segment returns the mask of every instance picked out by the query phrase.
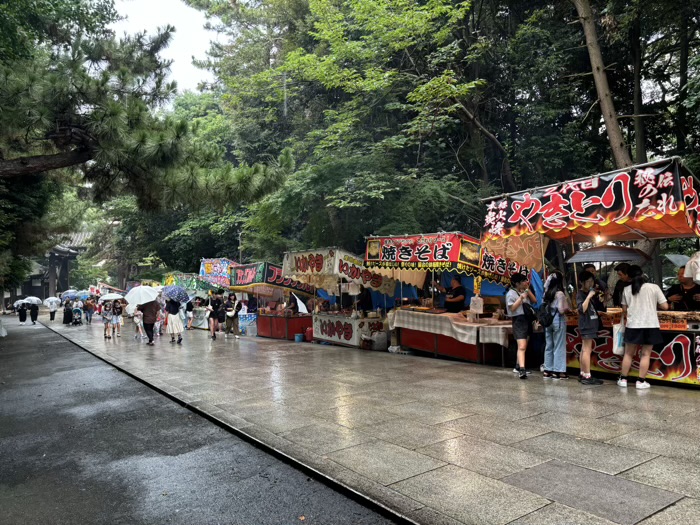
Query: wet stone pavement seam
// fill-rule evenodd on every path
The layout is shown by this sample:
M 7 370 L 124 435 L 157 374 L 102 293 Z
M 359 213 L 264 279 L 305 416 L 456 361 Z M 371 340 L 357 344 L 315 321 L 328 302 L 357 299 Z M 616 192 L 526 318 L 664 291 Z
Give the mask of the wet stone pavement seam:
M 694 438 L 700 430 L 699 392 L 658 386 L 649 391 L 621 390 L 610 381 L 601 387 L 582 387 L 575 380 L 552 382 L 533 376 L 527 381 L 517 381 L 509 370 L 444 360 L 259 338 L 209 340 L 205 331 L 187 332 L 182 347 L 171 346 L 164 338 L 151 348 L 129 337 L 104 342 L 98 328 L 54 325 L 49 327 L 83 348 L 248 437 L 362 495 L 421 524 L 456 523 L 494 525 L 522 523 L 675 523 L 676 517 L 693 510 L 700 495 L 700 446 Z M 594 481 L 596 490 L 577 491 L 575 477 Z M 676 472 L 679 464 L 685 464 L 679 483 Z M 546 477 L 553 488 L 541 482 Z

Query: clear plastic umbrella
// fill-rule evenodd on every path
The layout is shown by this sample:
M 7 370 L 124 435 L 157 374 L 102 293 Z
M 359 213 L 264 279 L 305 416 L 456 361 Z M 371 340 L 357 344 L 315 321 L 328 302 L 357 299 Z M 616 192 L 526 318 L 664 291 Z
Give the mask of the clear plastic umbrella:
M 34 296 L 28 296 L 30 297 L 26 297 L 23 301 L 29 304 L 41 305 L 43 301 L 39 298 Z
M 21 304 L 26 304 L 26 301 L 23 299 L 19 299 L 21 300 L 17 300 L 13 305 L 14 308 L 18 308 L 20 305 Z
M 46 306 L 51 306 L 49 305 L 53 303 L 58 304 L 62 301 L 58 298 L 56 297 L 50 297 L 46 299 L 45 299 L 43 303 Z

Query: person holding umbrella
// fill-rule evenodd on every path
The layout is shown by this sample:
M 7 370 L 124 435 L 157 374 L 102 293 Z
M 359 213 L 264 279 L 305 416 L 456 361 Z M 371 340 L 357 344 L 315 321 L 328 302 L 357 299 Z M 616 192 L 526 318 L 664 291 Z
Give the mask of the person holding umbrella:
M 148 346 L 154 346 L 154 326 L 156 322 L 160 306 L 155 299 L 143 304 L 138 305 L 137 309 L 143 313 L 143 323 L 148 339 Z
M 101 316 L 103 321 L 104 329 L 104 339 L 111 339 L 111 333 L 110 329 L 112 320 L 112 303 L 109 301 L 105 301 L 102 306 Z
M 49 309 L 50 316 L 50 320 L 52 323 L 55 319 L 56 312 L 59 304 L 60 304 L 60 299 L 55 297 L 49 297 L 43 302 Z
M 17 313 L 18 311 L 20 325 L 25 325 L 27 317 L 27 306 L 25 302 L 19 302 L 19 304 L 17 304 Z
M 120 300 L 113 300 L 112 309 L 112 317 L 111 321 L 112 327 L 112 334 L 114 335 L 116 329 L 116 336 L 121 338 L 121 327 L 123 308 Z
M 184 329 L 182 321 L 179 315 L 180 303 L 173 299 L 169 299 L 166 301 L 167 321 L 167 325 L 166 329 L 167 333 L 171 335 L 171 342 L 172 344 L 176 343 L 175 336 L 177 334 L 177 344 L 182 344 L 182 338 L 181 334 Z
M 67 299 L 64 304 L 63 324 L 70 326 L 73 320 L 72 303 L 70 299 Z
M 29 310 L 30 310 L 30 318 L 32 322 L 33 325 L 36 325 L 36 322 L 38 318 L 38 314 L 39 310 L 38 305 L 35 303 L 31 303 Z

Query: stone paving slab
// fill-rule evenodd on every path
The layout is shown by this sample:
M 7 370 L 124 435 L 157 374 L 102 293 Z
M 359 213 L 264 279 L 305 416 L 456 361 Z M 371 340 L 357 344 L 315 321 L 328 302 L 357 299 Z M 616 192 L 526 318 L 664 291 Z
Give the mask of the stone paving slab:
M 660 492 L 673 501 L 696 495 L 700 480 L 700 469 L 685 468 L 677 482 L 670 479 L 677 466 L 669 456 L 688 457 L 699 452 L 691 435 L 696 419 L 683 417 L 698 412 L 699 391 L 654 386 L 649 392 L 621 392 L 612 382 L 597 388 L 584 388 L 575 381 L 545 381 L 533 374 L 528 381 L 518 380 L 510 370 L 445 360 L 257 338 L 209 340 L 205 331 L 185 332 L 183 346 L 175 346 L 162 339 L 153 348 L 129 337 L 104 341 L 98 327 L 67 327 L 55 325 L 51 328 L 103 359 L 228 426 L 239 435 L 250 438 L 421 525 L 548 523 L 581 521 L 595 509 L 583 508 L 583 503 L 539 495 L 502 482 L 555 464 L 558 475 L 576 475 L 584 465 L 587 473 L 653 491 L 652 503 Z M 676 523 L 670 508 L 655 515 L 653 525 Z M 581 487 L 571 482 L 563 492 L 575 496 Z M 686 512 L 696 500 L 689 500 L 676 512 Z M 678 435 L 657 422 L 679 427 Z
M 633 525 L 681 499 L 679 494 L 658 489 L 580 467 L 574 466 L 555 460 L 505 478 L 503 481 L 517 487 L 543 496 L 554 501 L 623 525 Z

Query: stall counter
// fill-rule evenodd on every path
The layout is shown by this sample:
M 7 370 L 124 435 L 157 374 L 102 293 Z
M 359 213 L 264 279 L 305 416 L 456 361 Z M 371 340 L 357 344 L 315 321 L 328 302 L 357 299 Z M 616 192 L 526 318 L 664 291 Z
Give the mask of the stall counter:
M 363 336 L 371 338 L 385 331 L 385 318 L 354 318 L 342 314 L 324 313 L 315 313 L 313 317 L 313 328 L 314 340 L 322 341 L 349 347 L 361 347 Z M 386 349 L 386 338 L 378 338 L 377 344 L 372 345 L 373 349 Z M 380 339 L 384 340 L 383 344 Z
M 647 378 L 689 385 L 700 386 L 700 312 L 658 312 L 663 339 L 663 344 L 654 346 L 651 354 L 650 365 Z M 622 309 L 608 309 L 607 313 L 601 313 L 602 328 L 595 341 L 591 357 L 591 370 L 613 374 L 619 374 L 621 370 L 621 357 L 613 354 L 613 325 L 621 320 Z M 579 358 L 582 342 L 578 328 L 578 316 L 567 316 L 567 367 L 580 368 Z M 633 361 L 631 372 L 635 377 L 638 373 L 639 357 L 637 353 Z
M 258 313 L 257 318 L 257 336 L 278 339 L 294 340 L 296 334 L 305 334 L 307 329 L 312 326 L 312 316 L 307 314 L 291 316 Z
M 487 345 L 495 344 L 501 347 L 508 347 L 513 326 L 507 321 L 489 324 L 468 322 L 461 314 L 452 314 L 446 313 L 434 314 L 404 309 L 400 309 L 390 315 L 390 327 L 398 330 L 399 344 L 405 347 L 428 352 L 443 356 L 447 356 L 477 362 L 483 362 Z

